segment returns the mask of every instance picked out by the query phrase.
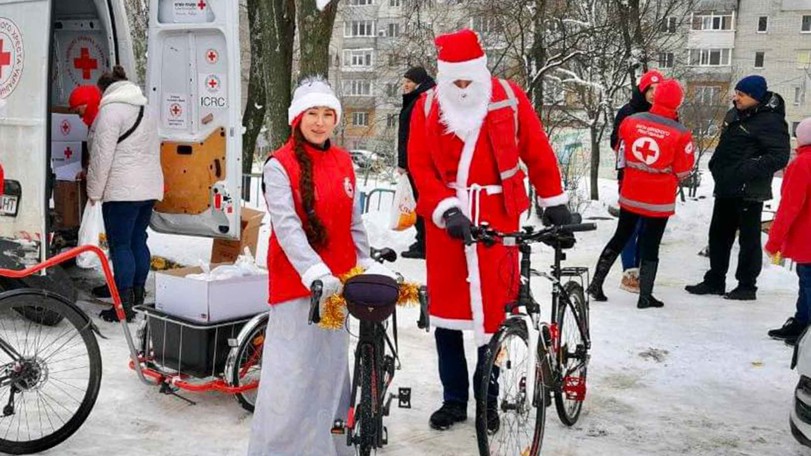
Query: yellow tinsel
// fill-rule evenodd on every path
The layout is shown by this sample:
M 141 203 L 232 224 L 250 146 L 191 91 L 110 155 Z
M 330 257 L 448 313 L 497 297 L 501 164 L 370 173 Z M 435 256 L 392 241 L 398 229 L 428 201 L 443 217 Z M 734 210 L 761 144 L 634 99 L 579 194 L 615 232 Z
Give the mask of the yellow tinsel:
M 321 318 L 318 326 L 323 329 L 338 330 L 343 328 L 346 317 L 346 302 L 342 295 L 336 294 L 327 298 Z M 419 303 L 419 293 L 420 285 L 416 283 L 406 282 L 400 284 L 397 306 L 411 306 Z M 357 266 L 339 278 L 344 283 L 349 279 L 364 272 L 363 267 Z

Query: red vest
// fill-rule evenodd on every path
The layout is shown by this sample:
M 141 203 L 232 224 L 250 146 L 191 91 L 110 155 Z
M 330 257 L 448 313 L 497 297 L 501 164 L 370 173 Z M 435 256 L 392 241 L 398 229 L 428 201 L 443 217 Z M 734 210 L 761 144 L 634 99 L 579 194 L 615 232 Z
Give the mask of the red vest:
M 635 213 L 650 217 L 669 217 L 675 213 L 676 192 L 679 180 L 688 176 L 694 164 L 694 148 L 690 131 L 677 121 L 652 112 L 639 113 L 626 118 L 620 126 L 620 153 L 624 153 L 626 164 L 623 181 L 620 191 L 619 203 L 622 208 Z
M 346 151 L 335 146 L 325 151 L 317 150 L 306 144 L 305 149 L 313 163 L 313 178 L 315 194 L 314 210 L 322 222 L 327 233 L 327 244 L 315 250 L 334 275 L 339 276 L 346 273 L 356 265 L 357 259 L 355 247 L 351 232 L 355 186 L 354 170 L 350 156 Z M 311 294 L 303 285 L 299 274 L 289 261 L 281 246 L 283 243 L 287 250 L 294 249 L 298 246 L 286 244 L 287 240 L 277 238 L 271 230 L 268 253 L 269 287 L 269 304 L 275 304 L 307 296 Z M 299 189 L 300 169 L 291 141 L 273 153 L 272 159 L 278 160 L 286 172 L 290 181 L 296 213 L 303 224 L 307 219 L 302 203 L 302 196 Z

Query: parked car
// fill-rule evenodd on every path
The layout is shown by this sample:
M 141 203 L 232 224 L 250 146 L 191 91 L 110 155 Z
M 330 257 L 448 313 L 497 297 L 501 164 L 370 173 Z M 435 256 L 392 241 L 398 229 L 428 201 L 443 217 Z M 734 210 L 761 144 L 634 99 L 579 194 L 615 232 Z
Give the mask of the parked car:
M 371 167 L 373 163 L 375 158 L 373 152 L 366 150 L 350 150 L 349 152 L 353 162 L 358 168 L 365 169 Z
M 795 389 L 793 405 L 790 414 L 790 426 L 792 434 L 799 443 L 807 447 L 811 447 L 811 337 L 809 331 L 806 330 L 796 343 L 794 354 L 792 360 L 792 368 L 796 367 L 797 371 L 800 376 L 798 383 Z

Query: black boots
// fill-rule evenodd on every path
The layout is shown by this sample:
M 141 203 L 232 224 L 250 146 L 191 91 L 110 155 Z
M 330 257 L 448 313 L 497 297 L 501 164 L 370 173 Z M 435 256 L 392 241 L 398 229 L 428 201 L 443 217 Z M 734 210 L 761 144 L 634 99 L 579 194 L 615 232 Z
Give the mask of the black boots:
M 637 306 L 639 309 L 652 308 L 660 308 L 664 306 L 664 303 L 656 299 L 652 294 L 653 289 L 658 267 L 658 261 L 642 260 L 640 269 L 639 280 L 640 295 L 638 301 Z
M 751 286 L 744 286 L 740 285 L 725 295 L 723 299 L 732 300 L 749 301 L 756 300 L 756 293 L 757 287 Z
M 145 287 L 141 286 L 140 287 L 136 286 L 137 287 L 133 287 L 134 302 L 134 306 L 143 305 L 145 301 Z
M 425 246 L 424 242 L 418 241 L 410 245 L 408 250 L 401 252 L 400 256 L 403 258 L 416 259 L 425 259 Z
M 620 252 L 611 250 L 607 246 L 603 251 L 598 261 L 592 281 L 586 291 L 595 301 L 607 301 L 607 297 L 604 294 L 602 288 L 606 277 Z
M 125 312 L 127 322 L 131 322 L 135 315 L 134 311 L 132 309 L 135 298 L 133 289 L 125 289 L 120 291 L 121 302 Z M 100 312 L 99 317 L 108 322 L 119 322 L 118 317 L 114 308 L 112 307 Z
M 467 403 L 448 402 L 444 402 L 441 408 L 433 413 L 430 418 L 430 427 L 437 430 L 445 430 L 449 428 L 455 423 L 465 421 L 467 418 Z
M 716 284 L 709 281 L 706 278 L 705 280 L 695 285 L 689 285 L 685 286 L 685 289 L 688 293 L 696 295 L 725 295 L 725 284 Z
M 795 319 L 792 317 L 785 322 L 781 328 L 770 330 L 767 332 L 768 336 L 774 339 L 783 340 L 790 345 L 794 344 L 808 325 Z

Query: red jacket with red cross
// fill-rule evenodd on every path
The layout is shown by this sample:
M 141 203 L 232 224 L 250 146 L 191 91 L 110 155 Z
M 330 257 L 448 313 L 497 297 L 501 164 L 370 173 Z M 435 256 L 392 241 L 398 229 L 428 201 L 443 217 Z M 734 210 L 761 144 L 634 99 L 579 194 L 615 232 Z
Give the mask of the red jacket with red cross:
M 620 126 L 620 153 L 623 153 L 626 161 L 623 183 L 620 194 L 619 203 L 622 208 L 631 212 L 650 217 L 669 217 L 675 213 L 676 193 L 679 181 L 685 179 L 690 173 L 694 164 L 694 148 L 691 132 L 683 125 L 671 117 L 657 111 L 655 107 L 649 112 L 635 114 L 625 119 Z

